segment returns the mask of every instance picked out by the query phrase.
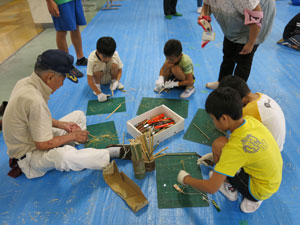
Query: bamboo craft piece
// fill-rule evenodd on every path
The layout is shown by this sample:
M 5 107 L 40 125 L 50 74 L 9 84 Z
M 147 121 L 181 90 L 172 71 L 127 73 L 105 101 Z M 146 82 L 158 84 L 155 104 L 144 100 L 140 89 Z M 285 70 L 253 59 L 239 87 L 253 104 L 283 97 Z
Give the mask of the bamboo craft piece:
M 205 134 L 194 122 L 193 124 L 198 131 L 206 138 L 209 140 L 210 140 L 210 139 L 207 134 Z
M 116 109 L 112 111 L 106 118 L 107 119 L 119 109 L 122 105 L 122 103 L 117 106 L 119 107 L 114 108 Z
M 154 145 L 153 147 L 154 142 L 153 137 L 152 130 L 149 131 L 137 137 L 136 140 L 137 141 L 141 144 L 141 149 L 143 154 L 143 158 L 145 163 L 146 169 L 146 171 L 150 171 L 149 172 L 155 169 L 155 159 L 165 156 L 167 154 L 160 154 L 167 149 L 169 148 L 167 147 L 159 151 L 158 153 L 154 154 L 153 153 L 156 148 L 157 148 L 158 145 L 158 143 L 154 149 Z
M 130 142 L 132 154 L 132 157 L 131 157 L 133 165 L 134 170 L 134 174 L 137 179 L 143 179 L 145 176 L 146 169 L 145 166 L 144 161 L 141 144 L 138 140 L 129 140 Z

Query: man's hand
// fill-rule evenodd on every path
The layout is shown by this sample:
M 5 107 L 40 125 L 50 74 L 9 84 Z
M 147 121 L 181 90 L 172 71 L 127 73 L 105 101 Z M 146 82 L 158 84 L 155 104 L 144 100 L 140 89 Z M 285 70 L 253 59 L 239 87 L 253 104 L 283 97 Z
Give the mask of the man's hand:
M 243 48 L 239 53 L 239 54 L 243 55 L 250 54 L 252 52 L 254 45 L 250 43 L 246 43 L 248 44 L 245 44 Z
M 47 4 L 48 10 L 51 15 L 55 17 L 59 17 L 60 15 L 59 9 L 57 5 L 54 1 L 55 0 L 47 0 Z
M 213 153 L 208 153 L 206 154 L 197 160 L 197 165 L 200 165 L 211 166 L 204 161 L 207 160 L 208 160 L 212 162 L 213 164 L 214 162 L 213 157 Z
M 179 85 L 179 84 L 178 80 L 177 82 L 170 80 L 168 81 L 166 81 L 164 85 L 164 86 L 166 89 L 170 89 L 176 87 L 180 86 Z
M 103 93 L 101 93 L 97 95 L 98 99 L 99 102 L 103 102 L 107 101 L 107 97 L 109 96 Z
M 88 137 L 89 131 L 85 130 L 79 130 L 81 131 L 76 131 L 72 133 L 74 136 L 74 141 L 77 142 L 82 143 L 86 143 L 88 139 Z
M 117 89 L 119 83 L 118 80 L 112 80 L 110 85 L 110 89 L 114 91 L 115 90 Z
M 186 177 L 191 175 L 184 170 L 180 170 L 179 174 L 178 172 L 177 180 L 180 184 L 187 185 L 185 184 L 184 183 L 185 176 Z
M 61 121 L 62 122 L 62 126 L 61 129 L 63 129 L 69 133 L 75 132 L 76 131 L 80 131 L 81 129 L 77 124 L 73 122 L 69 122 Z
M 210 23 L 211 22 L 211 18 L 208 16 L 199 16 L 198 19 L 198 24 L 202 27 L 205 32 L 207 32 L 212 31 L 212 27 Z

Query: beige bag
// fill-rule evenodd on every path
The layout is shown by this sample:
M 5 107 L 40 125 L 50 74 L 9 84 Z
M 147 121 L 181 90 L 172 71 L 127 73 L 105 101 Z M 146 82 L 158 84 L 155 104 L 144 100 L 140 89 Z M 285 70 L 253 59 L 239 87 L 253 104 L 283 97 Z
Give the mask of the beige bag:
M 128 178 L 126 174 L 122 172 L 120 173 L 116 164 L 114 160 L 107 166 L 107 167 L 103 169 L 103 175 L 105 182 L 109 185 L 111 189 L 115 192 L 124 200 L 125 200 L 129 207 L 135 212 L 139 211 L 141 209 L 148 204 L 148 201 L 142 192 L 137 184 L 133 182 L 130 178 Z

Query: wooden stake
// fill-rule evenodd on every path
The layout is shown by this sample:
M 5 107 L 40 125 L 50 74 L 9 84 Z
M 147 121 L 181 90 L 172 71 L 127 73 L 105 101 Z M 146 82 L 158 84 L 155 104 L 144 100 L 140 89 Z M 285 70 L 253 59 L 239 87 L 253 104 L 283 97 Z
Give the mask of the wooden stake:
M 211 139 L 197 126 L 194 122 L 193 124 L 198 131 L 206 138 L 209 140 Z
M 114 112 L 112 112 L 105 118 L 107 119 L 120 108 L 122 104 L 118 104 L 120 105 L 116 108 L 114 108 L 116 109 L 112 111 Z

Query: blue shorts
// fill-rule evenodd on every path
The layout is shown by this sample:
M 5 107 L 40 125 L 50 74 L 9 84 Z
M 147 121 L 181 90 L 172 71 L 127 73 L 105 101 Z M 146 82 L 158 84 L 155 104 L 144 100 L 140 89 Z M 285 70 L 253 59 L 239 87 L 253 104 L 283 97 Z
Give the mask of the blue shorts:
M 86 25 L 86 22 L 84 14 L 82 5 L 81 0 L 73 0 L 73 1 L 58 5 L 60 14 L 60 17 L 54 17 L 52 16 L 53 21 L 56 31 L 69 31 L 76 30 L 77 26 L 80 25 Z

